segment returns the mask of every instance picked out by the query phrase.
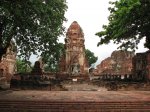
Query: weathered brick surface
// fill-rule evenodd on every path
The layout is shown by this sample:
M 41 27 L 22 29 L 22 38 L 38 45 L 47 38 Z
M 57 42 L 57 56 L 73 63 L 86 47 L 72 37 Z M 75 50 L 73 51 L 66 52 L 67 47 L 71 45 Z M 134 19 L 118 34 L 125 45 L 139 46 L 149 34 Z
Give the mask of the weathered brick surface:
M 98 73 L 101 74 L 105 73 L 110 74 L 130 74 L 132 70 L 132 59 L 134 55 L 134 53 L 133 52 L 125 51 L 119 50 L 121 51 L 114 51 L 111 55 L 111 57 L 109 57 L 103 60 L 97 67 Z
M 16 53 L 15 49 L 14 51 L 15 47 L 12 43 L 11 45 L 7 50 L 6 54 L 3 56 L 2 61 L 1 63 L 0 61 L 0 68 L 2 72 L 3 70 L 3 73 L 0 73 L 2 75 L 5 77 L 6 77 L 7 81 L 11 81 L 10 80 L 13 75 L 14 73 L 15 75 L 16 69 Z
M 96 92 L 89 91 L 91 92 L 85 91 L 69 91 L 71 92 L 65 91 L 53 91 L 49 92 L 41 91 L 14 91 L 16 92 L 0 93 L 0 111 L 3 112 L 11 112 L 9 111 L 16 112 L 20 112 L 24 111 L 31 112 L 149 112 L 150 110 L 150 102 L 149 91 L 140 91 L 142 92 L 136 91 L 130 91 L 132 92 L 126 91 L 119 92 L 107 91 L 94 91 Z
M 65 41 L 65 53 L 66 53 L 65 55 L 61 57 L 60 64 L 60 72 L 63 73 L 67 73 L 72 74 L 74 70 L 74 66 L 77 65 L 79 74 L 83 74 L 88 72 L 88 63 L 86 58 L 85 55 L 84 35 L 82 30 L 79 24 L 75 21 L 74 21 L 70 26 L 67 31 Z
M 147 52 L 141 53 L 137 53 L 135 57 L 133 59 L 133 72 L 136 78 L 139 79 L 150 80 L 150 53 L 148 50 Z

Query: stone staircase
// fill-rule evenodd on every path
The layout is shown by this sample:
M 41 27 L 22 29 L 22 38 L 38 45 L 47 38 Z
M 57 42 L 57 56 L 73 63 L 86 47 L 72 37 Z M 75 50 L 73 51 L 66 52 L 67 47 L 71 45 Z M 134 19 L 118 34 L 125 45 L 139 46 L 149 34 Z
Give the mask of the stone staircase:
M 22 101 L 2 100 L 0 100 L 0 112 L 150 112 L 150 101 L 128 101 L 98 101 L 77 101 L 44 101 L 39 100 L 33 101 L 26 101 L 28 100 Z

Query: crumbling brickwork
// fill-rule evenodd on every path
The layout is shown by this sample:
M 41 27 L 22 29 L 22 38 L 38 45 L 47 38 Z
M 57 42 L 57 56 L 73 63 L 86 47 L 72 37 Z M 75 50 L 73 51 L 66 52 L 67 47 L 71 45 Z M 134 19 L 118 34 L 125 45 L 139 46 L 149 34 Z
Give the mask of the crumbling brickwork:
M 150 51 L 146 51 L 148 52 L 141 53 L 137 53 L 133 59 L 133 70 L 134 76 L 137 80 L 138 79 L 150 80 Z
M 134 55 L 134 53 L 129 51 L 125 51 L 119 50 L 120 51 L 115 51 L 110 55 L 112 56 L 105 59 L 98 65 L 97 64 L 98 73 L 101 74 L 119 74 L 117 75 L 124 74 L 131 74 L 132 70 L 132 59 Z
M 67 31 L 65 41 L 65 55 L 63 56 L 62 57 L 60 61 L 60 72 L 64 73 L 65 71 L 65 73 L 74 74 L 84 74 L 88 72 L 88 63 L 86 58 L 85 55 L 84 35 L 82 30 L 78 23 L 75 20 L 70 26 Z
M 12 76 L 12 75 L 16 73 L 16 56 L 17 52 L 16 54 L 16 48 L 14 44 L 12 42 L 9 48 L 8 48 L 6 53 L 3 57 L 1 62 L 0 63 L 0 67 L 1 71 L 2 71 L 4 72 L 0 74 L 3 74 L 4 77 L 6 77 L 7 81 L 11 81 L 10 80 Z

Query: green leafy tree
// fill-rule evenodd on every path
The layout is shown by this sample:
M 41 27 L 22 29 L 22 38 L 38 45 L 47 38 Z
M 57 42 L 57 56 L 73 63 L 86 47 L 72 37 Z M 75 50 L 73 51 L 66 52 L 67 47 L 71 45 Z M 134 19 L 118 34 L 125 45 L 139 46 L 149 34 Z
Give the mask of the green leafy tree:
M 120 48 L 126 49 L 129 48 L 135 50 L 135 49 L 140 41 L 143 37 L 146 37 L 145 47 L 149 49 L 150 49 L 150 0 L 119 0 L 115 2 L 110 2 L 111 5 L 112 3 L 112 7 L 109 7 L 110 14 L 108 20 L 109 20 L 109 24 L 103 26 L 104 30 L 97 33 L 95 34 L 98 35 L 100 38 L 100 42 L 97 44 L 99 45 L 103 44 L 107 44 L 112 40 L 116 43 L 118 44 L 121 43 Z
M 97 60 L 99 58 L 95 56 L 94 53 L 87 49 L 85 50 L 85 54 L 89 63 L 89 67 L 90 66 L 96 62 Z
M 59 62 L 62 55 L 64 55 L 65 52 L 64 45 L 63 43 L 59 43 L 57 46 L 56 45 L 54 49 L 53 47 L 54 53 L 52 55 L 48 55 L 51 53 L 42 54 L 44 58 L 43 59 L 43 60 L 45 64 L 44 71 L 57 72 L 59 71 Z
M 64 28 L 62 25 L 65 20 L 64 14 L 67 8 L 66 1 L 64 0 L 0 0 L 0 61 L 1 59 L 3 54 L 5 54 L 8 47 L 9 47 L 11 41 L 12 39 L 15 43 L 17 47 L 18 53 L 19 51 L 22 56 L 22 58 L 29 57 L 33 52 L 33 54 L 37 54 L 37 52 L 48 53 L 46 52 L 51 53 L 48 55 L 52 55 L 54 50 L 53 49 L 58 43 L 58 38 L 62 33 L 63 35 Z
M 32 68 L 31 66 L 31 62 L 29 61 L 27 61 L 17 58 L 16 62 L 17 72 L 17 73 L 21 73 L 30 72 Z

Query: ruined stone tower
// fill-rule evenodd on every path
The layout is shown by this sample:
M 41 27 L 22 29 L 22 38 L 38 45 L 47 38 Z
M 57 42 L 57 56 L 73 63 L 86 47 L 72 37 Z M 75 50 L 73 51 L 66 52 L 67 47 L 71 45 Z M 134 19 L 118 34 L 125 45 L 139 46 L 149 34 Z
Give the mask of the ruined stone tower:
M 12 76 L 16 73 L 16 57 L 17 53 L 15 44 L 14 44 L 12 41 L 10 45 L 7 49 L 7 50 L 6 54 L 2 57 L 2 61 L 0 63 L 0 72 L 1 70 L 0 75 L 1 75 L 5 77 L 6 77 L 7 81 L 10 81 Z M 1 73 L 2 72 L 4 73 Z
M 88 71 L 88 63 L 86 58 L 85 55 L 84 35 L 82 30 L 78 23 L 75 20 L 70 26 L 67 31 L 65 41 L 65 55 L 66 56 L 62 57 L 60 70 L 63 72 L 70 73 L 73 75 L 84 74 L 86 74 Z

